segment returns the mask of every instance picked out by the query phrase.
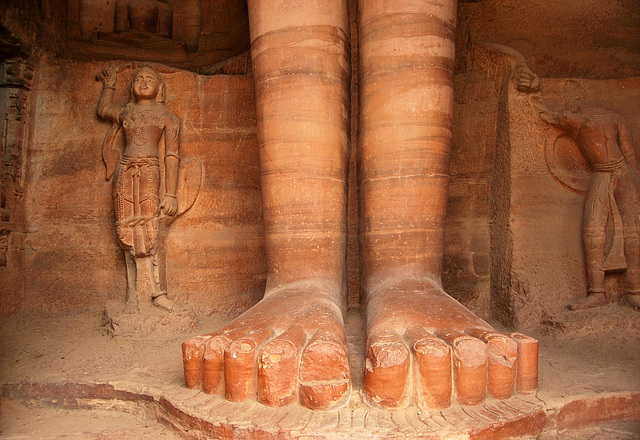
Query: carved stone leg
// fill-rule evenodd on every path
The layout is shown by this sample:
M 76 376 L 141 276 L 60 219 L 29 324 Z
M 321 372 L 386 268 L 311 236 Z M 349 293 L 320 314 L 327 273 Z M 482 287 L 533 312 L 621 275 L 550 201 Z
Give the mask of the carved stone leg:
M 348 19 L 346 0 L 274 0 L 248 0 L 254 75 L 268 274 L 264 299 L 220 331 L 188 340 L 183 345 L 185 380 L 188 387 L 203 388 L 207 393 L 223 394 L 231 401 L 258 399 L 267 405 L 280 406 L 296 401 L 311 409 L 331 408 L 345 403 L 350 393 L 350 374 L 343 320 L 345 295 L 346 215 L 346 173 L 348 145 L 349 103 Z
M 597 176 L 593 180 L 590 189 L 586 197 L 583 218 L 583 244 L 587 277 L 588 292 L 586 298 L 581 298 L 567 305 L 569 310 L 582 310 L 606 305 L 605 290 L 605 272 L 602 268 L 603 261 L 605 254 L 605 227 L 609 213 L 606 202 L 598 192 Z
M 135 313 L 139 310 L 137 284 L 137 268 L 136 259 L 130 251 L 125 250 L 124 253 L 125 257 L 127 281 L 127 286 L 125 308 L 125 313 Z
M 422 406 L 437 408 L 448 407 L 453 400 L 465 404 L 478 404 L 489 394 L 501 400 L 510 396 L 518 379 L 518 347 L 527 345 L 497 331 L 445 293 L 440 284 L 446 208 L 453 99 L 453 77 L 456 0 L 408 1 L 360 0 L 359 5 L 361 129 L 360 142 L 361 165 L 360 184 L 361 232 L 367 340 L 363 390 L 370 405 L 387 409 L 399 408 L 414 402 Z M 519 380 L 531 389 L 532 365 L 537 366 L 537 345 L 528 344 L 526 378 Z
M 146 263 L 148 267 L 148 271 L 152 288 L 152 302 L 154 306 L 170 312 L 178 311 L 178 306 L 173 301 L 168 298 L 167 291 L 162 288 L 163 283 L 161 279 L 157 250 L 149 257 L 145 257 Z

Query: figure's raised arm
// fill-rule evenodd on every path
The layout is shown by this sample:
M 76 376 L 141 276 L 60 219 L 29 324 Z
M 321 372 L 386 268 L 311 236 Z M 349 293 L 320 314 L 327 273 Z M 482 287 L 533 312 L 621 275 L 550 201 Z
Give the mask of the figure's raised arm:
M 103 81 L 103 89 L 98 104 L 97 113 L 102 118 L 113 122 L 117 121 L 119 115 L 122 109 L 122 107 L 114 105 L 112 103 L 117 81 L 117 71 L 113 68 L 108 68 L 102 70 L 97 79 Z

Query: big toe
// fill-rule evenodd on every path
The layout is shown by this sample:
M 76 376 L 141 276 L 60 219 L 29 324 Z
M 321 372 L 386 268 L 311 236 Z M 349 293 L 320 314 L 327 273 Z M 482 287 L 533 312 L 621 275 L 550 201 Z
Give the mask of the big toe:
M 300 370 L 300 400 L 302 405 L 310 409 L 327 409 L 336 407 L 346 402 L 349 396 L 351 388 L 348 355 L 344 335 L 339 335 L 319 329 L 310 340 L 301 357 Z
M 366 354 L 364 376 L 363 380 L 365 394 L 370 405 L 388 409 L 401 407 L 407 402 L 407 384 L 410 361 L 409 351 L 397 334 L 390 333 L 379 336 L 371 337 Z

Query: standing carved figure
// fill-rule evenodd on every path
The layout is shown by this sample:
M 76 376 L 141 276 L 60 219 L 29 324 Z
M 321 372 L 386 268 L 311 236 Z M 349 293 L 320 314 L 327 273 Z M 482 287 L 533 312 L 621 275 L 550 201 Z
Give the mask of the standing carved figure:
M 574 141 L 590 166 L 592 172 L 585 201 L 583 217 L 583 242 L 588 282 L 588 296 L 568 306 L 573 310 L 591 308 L 606 304 L 605 289 L 605 275 L 607 271 L 625 271 L 624 291 L 627 303 L 635 307 L 640 306 L 640 242 L 639 167 L 632 141 L 624 117 L 611 111 L 595 107 L 577 108 L 572 111 L 553 111 L 541 106 L 540 116 L 546 121 L 563 132 Z
M 175 309 L 175 304 L 167 298 L 166 283 L 161 277 L 158 258 L 159 239 L 168 220 L 178 213 L 177 187 L 180 160 L 179 151 L 179 119 L 164 106 L 165 85 L 156 71 L 146 66 L 135 72 L 131 85 L 132 102 L 124 106 L 112 104 L 117 77 L 115 69 L 105 69 L 100 76 L 104 86 L 98 105 L 98 116 L 113 123 L 112 128 L 105 140 L 103 155 L 107 169 L 107 178 L 113 177 L 113 195 L 117 234 L 125 255 L 127 274 L 127 310 L 138 310 L 137 287 L 139 265 L 145 263 L 151 286 L 151 300 L 154 305 L 171 311 Z M 124 133 L 125 145 L 123 155 L 112 147 L 121 129 Z M 164 157 L 159 156 L 159 144 L 164 135 Z M 159 162 L 164 159 L 164 166 Z

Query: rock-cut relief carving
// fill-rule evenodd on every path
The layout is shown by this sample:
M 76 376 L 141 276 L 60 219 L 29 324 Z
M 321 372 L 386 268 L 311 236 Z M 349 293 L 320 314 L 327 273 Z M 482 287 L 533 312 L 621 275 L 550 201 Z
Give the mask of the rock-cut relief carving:
M 582 221 L 582 236 L 588 287 L 587 296 L 567 305 L 570 310 L 587 309 L 604 305 L 611 301 L 605 290 L 605 277 L 608 272 L 624 272 L 624 299 L 631 306 L 640 308 L 640 192 L 639 167 L 632 138 L 625 118 L 613 111 L 577 101 L 571 108 L 552 110 L 544 102 L 539 92 L 539 79 L 528 70 L 526 75 L 519 75 L 519 83 L 535 83 L 534 88 L 537 92 L 530 102 L 538 109 L 540 118 L 557 129 L 559 133 L 553 144 L 555 149 L 574 143 L 591 172 L 586 187 L 579 178 L 571 178 L 571 173 L 554 172 L 554 176 L 566 187 L 578 192 L 586 192 Z M 546 158 L 558 158 L 558 152 L 554 152 Z M 576 170 L 580 171 L 583 164 L 575 164 Z
M 573 140 L 590 166 L 591 174 L 586 194 L 583 216 L 583 240 L 588 286 L 588 296 L 568 306 L 573 310 L 590 308 L 606 304 L 605 291 L 605 274 L 609 271 L 624 271 L 624 290 L 626 302 L 635 307 L 640 306 L 640 219 L 638 163 L 625 118 L 609 110 L 591 106 L 584 106 L 566 110 L 554 111 L 542 108 L 540 114 L 541 118 L 561 131 Z
M 94 32 L 91 36 L 92 42 L 100 44 L 129 46 L 158 49 L 169 49 L 183 48 L 184 44 L 172 40 L 173 12 L 171 5 L 168 1 L 160 0 L 116 0 L 114 23 L 114 32 L 110 33 L 100 32 Z
M 130 86 L 132 98 L 131 102 L 125 105 L 112 104 L 117 78 L 117 71 L 112 68 L 104 69 L 97 79 L 102 80 L 104 86 L 98 105 L 98 115 L 113 124 L 105 139 L 103 147 L 103 157 L 106 167 L 107 179 L 113 178 L 112 193 L 113 197 L 117 236 L 125 256 L 127 276 L 127 290 L 125 311 L 137 311 L 139 306 L 139 283 L 149 287 L 151 292 L 144 292 L 144 302 L 169 311 L 175 311 L 178 307 L 168 296 L 166 288 L 165 260 L 163 250 L 164 239 L 169 225 L 179 215 L 191 207 L 199 189 L 199 184 L 180 191 L 180 183 L 194 173 L 187 167 L 183 167 L 184 178 L 180 179 L 180 120 L 165 105 L 165 84 L 159 74 L 152 68 L 142 67 L 135 72 Z M 116 145 L 121 131 L 124 135 L 124 151 L 120 151 Z M 140 283 L 140 274 L 147 278 L 144 283 Z

